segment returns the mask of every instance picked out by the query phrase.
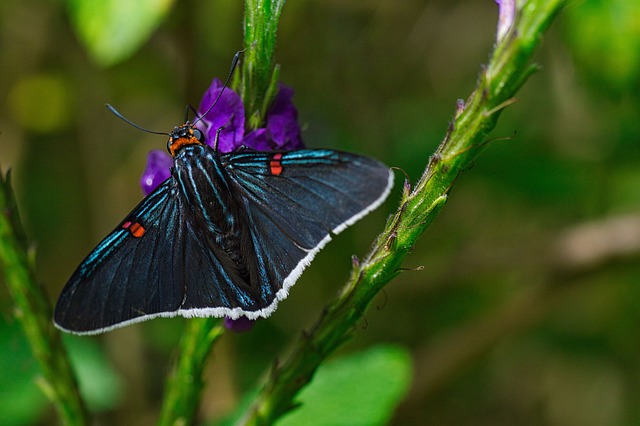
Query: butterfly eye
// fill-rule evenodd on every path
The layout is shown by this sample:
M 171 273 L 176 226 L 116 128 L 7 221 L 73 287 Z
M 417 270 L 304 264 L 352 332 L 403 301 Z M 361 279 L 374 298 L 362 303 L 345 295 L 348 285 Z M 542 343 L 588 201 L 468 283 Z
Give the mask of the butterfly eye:
M 199 129 L 195 128 L 193 130 L 193 135 L 200 143 L 204 143 L 204 135 Z

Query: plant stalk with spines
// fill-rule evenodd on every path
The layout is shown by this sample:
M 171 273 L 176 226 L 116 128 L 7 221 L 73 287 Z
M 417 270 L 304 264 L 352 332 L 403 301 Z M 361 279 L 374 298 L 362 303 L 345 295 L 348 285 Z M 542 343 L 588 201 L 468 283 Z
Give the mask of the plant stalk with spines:
M 79 394 L 77 383 L 59 332 L 53 325 L 51 306 L 41 285 L 36 281 L 33 269 L 33 254 L 29 253 L 29 246 L 19 216 L 11 185 L 10 172 L 5 177 L 0 170 L 0 267 L 14 304 L 13 314 L 20 324 L 34 356 L 40 367 L 43 376 L 37 381 L 45 394 L 53 403 L 63 424 L 68 425 L 80 426 L 89 424 L 88 415 L 84 403 Z
M 418 239 L 444 206 L 450 191 L 460 173 L 467 168 L 486 145 L 486 136 L 495 126 L 501 111 L 513 101 L 515 94 L 537 68 L 531 61 L 541 41 L 542 35 L 565 4 L 565 0 L 520 0 L 508 28 L 501 27 L 492 53 L 486 66 L 482 67 L 476 87 L 466 102 L 459 101 L 454 117 L 442 142 L 429 160 L 423 175 L 413 188 L 405 181 L 399 207 L 389 220 L 382 234 L 377 238 L 369 255 L 362 262 L 355 262 L 351 276 L 337 299 L 326 308 L 310 331 L 303 334 L 292 353 L 282 364 L 275 367 L 242 422 L 246 425 L 269 425 L 296 406 L 295 396 L 312 378 L 319 365 L 333 352 L 352 337 L 355 326 L 375 295 L 392 279 L 399 274 L 403 260 Z

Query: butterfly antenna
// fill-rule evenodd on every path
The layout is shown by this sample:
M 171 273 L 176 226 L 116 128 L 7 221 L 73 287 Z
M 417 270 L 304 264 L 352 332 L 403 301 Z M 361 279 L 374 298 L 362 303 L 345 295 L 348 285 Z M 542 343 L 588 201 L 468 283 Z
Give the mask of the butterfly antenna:
M 189 114 L 189 112 L 192 112 L 194 115 L 194 117 L 198 117 L 198 113 L 196 109 L 191 105 L 187 105 L 185 109 L 185 117 L 184 121 L 185 123 L 188 122 Z
M 245 52 L 246 49 L 236 52 L 234 56 L 231 64 L 230 71 L 222 87 L 222 89 L 213 103 L 207 110 L 207 111 L 202 114 L 196 119 L 192 125 L 194 126 L 206 116 L 213 108 L 217 103 L 224 91 L 228 86 L 228 84 L 239 61 L 241 54 Z
M 119 118 L 135 128 L 148 133 L 162 135 L 170 135 L 168 134 L 170 133 L 153 131 L 142 127 L 131 121 L 125 117 L 118 111 L 112 106 L 109 104 L 104 105 L 115 115 Z

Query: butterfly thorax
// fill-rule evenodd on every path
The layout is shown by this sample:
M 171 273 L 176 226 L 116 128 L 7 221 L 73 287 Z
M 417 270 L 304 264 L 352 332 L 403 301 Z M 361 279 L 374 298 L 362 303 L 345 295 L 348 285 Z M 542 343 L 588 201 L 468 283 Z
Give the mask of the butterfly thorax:
M 193 145 L 204 145 L 204 134 L 193 125 L 188 122 L 180 126 L 175 127 L 173 131 L 169 135 L 169 139 L 167 145 L 167 149 L 174 158 L 183 147 Z
M 246 278 L 246 267 L 241 255 L 240 244 L 242 237 L 242 230 L 237 220 L 237 214 L 241 211 L 237 200 L 232 193 L 229 176 L 220 160 L 220 155 L 207 145 L 197 144 L 189 144 L 181 147 L 174 157 L 173 176 L 179 186 L 179 193 L 184 199 L 184 206 L 190 210 L 189 218 L 191 227 L 197 233 L 203 244 L 213 244 L 224 251 L 235 264 L 240 274 Z

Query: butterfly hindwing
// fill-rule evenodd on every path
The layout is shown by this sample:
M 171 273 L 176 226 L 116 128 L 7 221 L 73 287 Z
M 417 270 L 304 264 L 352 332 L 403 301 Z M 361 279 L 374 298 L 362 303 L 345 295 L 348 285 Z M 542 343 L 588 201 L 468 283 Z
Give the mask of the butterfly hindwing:
M 384 164 L 370 158 L 331 150 L 302 150 L 283 153 L 262 153 L 250 152 L 223 156 L 222 160 L 230 176 L 250 223 L 251 248 L 255 255 L 254 274 L 268 294 L 263 294 L 263 303 L 268 303 L 276 292 L 278 301 L 283 299 L 302 271 L 311 261 L 317 252 L 335 235 L 378 206 L 387 197 L 392 185 L 392 174 Z M 267 316 L 275 307 L 275 302 L 263 307 L 261 316 Z

